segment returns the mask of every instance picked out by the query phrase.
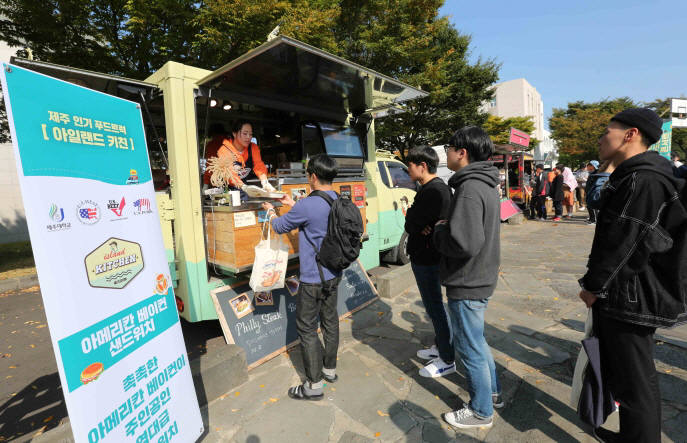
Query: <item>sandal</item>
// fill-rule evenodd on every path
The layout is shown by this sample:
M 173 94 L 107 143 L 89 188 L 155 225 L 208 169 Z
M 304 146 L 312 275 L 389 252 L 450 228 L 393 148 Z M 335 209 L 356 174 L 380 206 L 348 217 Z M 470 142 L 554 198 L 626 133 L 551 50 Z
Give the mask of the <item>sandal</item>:
M 288 392 L 288 396 L 293 399 L 300 400 L 313 400 L 315 401 L 320 400 L 324 397 L 323 393 L 312 395 L 307 395 L 302 384 L 297 386 L 289 388 Z

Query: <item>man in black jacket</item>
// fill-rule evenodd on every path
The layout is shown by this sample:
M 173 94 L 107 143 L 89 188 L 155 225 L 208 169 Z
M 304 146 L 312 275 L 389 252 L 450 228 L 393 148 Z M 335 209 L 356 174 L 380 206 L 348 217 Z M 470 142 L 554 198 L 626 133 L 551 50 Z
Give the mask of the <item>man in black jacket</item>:
M 653 356 L 655 327 L 668 327 L 687 321 L 683 291 L 684 279 L 684 251 L 687 232 L 687 213 L 678 195 L 685 182 L 674 177 L 670 162 L 647 148 L 662 136 L 662 120 L 652 110 L 641 108 L 622 111 L 613 117 L 599 140 L 600 160 L 609 162 L 615 168 L 601 194 L 601 205 L 587 271 L 580 283 L 582 289 L 579 295 L 586 305 L 598 311 L 596 332 L 599 337 L 603 379 L 620 405 L 620 435 L 601 428 L 594 431 L 600 441 L 646 442 L 661 442 L 661 400 Z
M 544 164 L 536 164 L 535 173 L 533 177 L 532 184 L 531 208 L 530 219 L 538 218 L 540 220 L 546 220 L 547 216 L 546 203 L 546 197 L 548 196 L 550 187 L 544 168 Z
M 555 212 L 554 216 L 553 221 L 560 221 L 563 211 L 562 207 L 562 203 L 564 198 L 564 191 L 563 187 L 564 179 L 563 174 L 564 166 L 561 164 L 557 164 L 553 171 L 556 176 L 551 184 L 550 195 L 553 201 L 554 211 Z
M 406 215 L 405 229 L 408 234 L 408 252 L 410 256 L 411 265 L 425 309 L 432 322 L 435 333 L 435 343 L 430 349 L 422 349 L 417 352 L 418 357 L 430 361 L 428 365 L 420 369 L 419 374 L 425 377 L 440 377 L 455 372 L 455 353 L 452 346 L 447 318 L 443 303 L 439 275 L 439 254 L 431 242 L 434 225 L 438 220 L 446 218 L 450 203 L 451 193 L 449 188 L 436 174 L 439 157 L 431 147 L 411 149 L 407 157 L 408 169 L 411 179 L 420 183 L 421 187 Z

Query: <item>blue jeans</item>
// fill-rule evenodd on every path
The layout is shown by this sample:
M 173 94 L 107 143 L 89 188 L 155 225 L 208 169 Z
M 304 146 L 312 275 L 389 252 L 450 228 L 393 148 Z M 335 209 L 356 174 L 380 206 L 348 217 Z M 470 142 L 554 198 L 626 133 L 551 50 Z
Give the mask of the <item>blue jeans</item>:
M 451 343 L 450 332 L 446 313 L 442 299 L 441 287 L 439 275 L 439 265 L 421 265 L 411 262 L 411 265 L 421 297 L 423 303 L 427 313 L 431 320 L 435 331 L 435 343 L 438 349 L 440 356 L 444 362 L 451 363 L 455 361 L 455 352 Z
M 457 300 L 449 299 L 448 303 L 453 332 L 453 342 L 461 361 L 465 368 L 470 398 L 469 406 L 478 416 L 489 419 L 493 414 L 492 394 L 500 393 L 500 385 L 496 374 L 494 359 L 484 336 L 484 315 L 489 299 L 479 300 Z

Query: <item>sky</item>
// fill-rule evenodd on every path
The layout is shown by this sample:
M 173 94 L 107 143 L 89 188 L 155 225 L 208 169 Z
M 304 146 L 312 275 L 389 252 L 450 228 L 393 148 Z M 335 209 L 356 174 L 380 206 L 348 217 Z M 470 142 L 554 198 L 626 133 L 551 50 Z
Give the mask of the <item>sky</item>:
M 460 33 L 472 35 L 470 60 L 493 59 L 502 64 L 499 74 L 499 82 L 523 77 L 538 90 L 544 103 L 546 128 L 553 108 L 566 108 L 568 103 L 580 100 L 591 102 L 609 98 L 628 96 L 637 101 L 650 101 L 659 98 L 687 96 L 687 1 L 638 0 L 574 0 L 570 1 L 512 0 L 447 0 L 439 12 L 448 17 Z

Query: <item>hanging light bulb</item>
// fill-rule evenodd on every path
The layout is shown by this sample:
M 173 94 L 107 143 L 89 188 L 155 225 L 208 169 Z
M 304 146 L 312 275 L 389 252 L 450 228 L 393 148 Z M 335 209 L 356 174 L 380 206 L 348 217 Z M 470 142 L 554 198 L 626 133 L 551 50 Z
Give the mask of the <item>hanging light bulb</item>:
M 227 111 L 231 109 L 232 108 L 231 104 L 228 103 L 223 106 L 223 110 Z
M 218 100 L 212 99 L 210 101 L 210 107 L 216 107 L 218 102 L 216 101 Z

